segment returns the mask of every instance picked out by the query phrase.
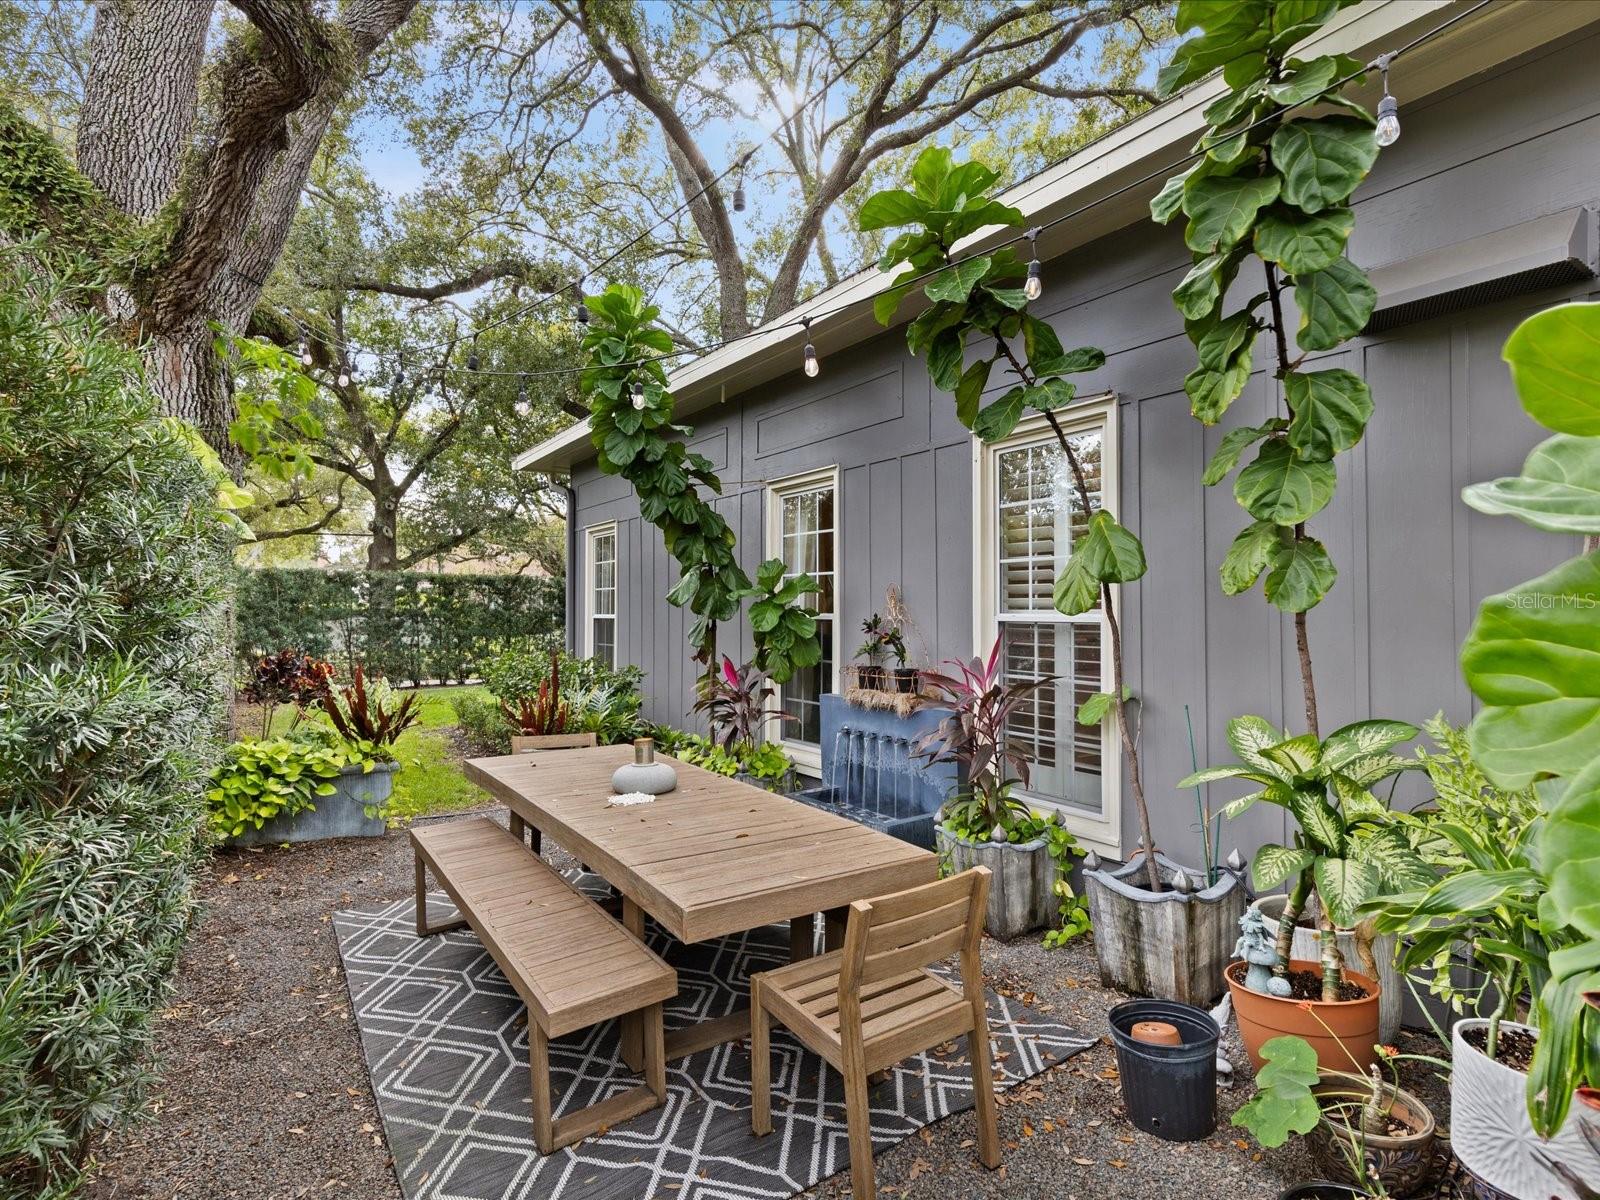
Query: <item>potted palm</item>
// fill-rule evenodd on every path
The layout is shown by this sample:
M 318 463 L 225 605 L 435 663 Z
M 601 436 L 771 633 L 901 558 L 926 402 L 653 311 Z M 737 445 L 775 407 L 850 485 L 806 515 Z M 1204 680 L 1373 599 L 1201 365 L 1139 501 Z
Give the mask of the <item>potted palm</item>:
M 1391 748 L 1416 736 L 1419 730 L 1401 721 L 1367 720 L 1344 726 L 1322 740 L 1314 734 L 1291 736 L 1260 717 L 1246 716 L 1229 721 L 1228 741 L 1242 762 L 1198 771 L 1180 783 L 1183 788 L 1236 777 L 1256 784 L 1260 789 L 1230 803 L 1222 812 L 1231 819 L 1259 802 L 1273 803 L 1293 814 L 1299 827 L 1292 845 L 1267 844 L 1256 853 L 1252 874 L 1258 891 L 1290 885 L 1280 917 L 1272 979 L 1263 992 L 1246 985 L 1246 962 L 1234 962 L 1225 972 L 1246 1048 L 1259 1068 L 1262 1044 L 1275 1035 L 1295 1034 L 1313 1044 L 1325 1069 L 1342 1070 L 1352 1061 L 1363 1072 L 1376 1060 L 1381 986 L 1376 978 L 1347 969 L 1339 943 L 1339 929 L 1352 930 L 1359 944 L 1370 945 L 1370 928 L 1360 925 L 1359 907 L 1384 892 L 1414 887 L 1433 878 L 1386 804 L 1371 790 L 1375 784 L 1417 764 L 1392 752 Z M 1302 912 L 1316 912 L 1320 961 L 1292 958 L 1292 936 Z
M 994 937 L 1011 938 L 1051 922 L 1060 904 L 1056 889 L 1057 877 L 1070 869 L 1070 862 L 1051 847 L 1072 840 L 1054 818 L 1034 812 L 1014 791 L 1027 785 L 1030 766 L 1022 749 L 1009 735 L 1011 717 L 1037 690 L 1055 681 L 1051 678 L 1004 682 L 1001 664 L 1001 641 L 997 639 L 987 658 L 944 662 L 949 672 L 927 671 L 922 678 L 951 712 L 919 741 L 914 754 L 930 762 L 955 763 L 961 785 L 942 805 L 934 835 L 940 856 L 955 873 L 981 864 L 993 872 L 984 928 Z

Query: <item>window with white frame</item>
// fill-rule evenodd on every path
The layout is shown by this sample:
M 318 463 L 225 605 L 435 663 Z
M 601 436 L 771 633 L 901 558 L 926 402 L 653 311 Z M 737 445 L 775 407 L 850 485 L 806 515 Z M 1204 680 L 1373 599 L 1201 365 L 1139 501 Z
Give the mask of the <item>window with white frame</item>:
M 586 573 L 589 602 L 589 612 L 585 649 L 586 653 L 612 667 L 616 665 L 617 619 L 617 542 L 615 525 L 604 525 L 586 530 Z
M 981 505 L 979 640 L 984 651 L 997 633 L 1001 641 L 1003 669 L 1007 679 L 1053 679 L 1018 709 L 1011 726 L 1012 737 L 1024 748 L 1031 765 L 1027 798 L 1056 805 L 1095 824 L 1104 842 L 1115 843 L 1115 769 L 1110 723 L 1091 727 L 1075 721 L 1079 704 L 1108 685 L 1108 640 L 1101 608 L 1069 617 L 1053 607 L 1053 585 L 1104 496 L 1115 496 L 1109 429 L 1114 410 L 1103 404 L 1063 425 L 1084 474 L 1090 505 L 1083 506 L 1065 453 L 1049 425 L 1028 425 L 1006 442 L 981 448 L 978 495 Z
M 783 722 L 782 737 L 799 763 L 820 769 L 821 695 L 837 690 L 835 631 L 836 633 L 837 475 L 832 468 L 771 484 L 768 509 L 769 555 L 783 559 L 786 579 L 805 573 L 817 581 L 820 590 L 804 599 L 816 617 L 822 656 L 817 666 L 798 669 L 780 689 L 779 707 L 797 719 Z

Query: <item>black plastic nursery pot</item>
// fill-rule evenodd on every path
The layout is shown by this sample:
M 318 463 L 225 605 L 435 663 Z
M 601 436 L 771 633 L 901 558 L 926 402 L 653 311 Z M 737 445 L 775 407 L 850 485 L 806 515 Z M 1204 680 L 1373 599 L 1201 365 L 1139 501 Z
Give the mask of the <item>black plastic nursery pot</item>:
M 1220 1033 L 1207 1010 L 1178 1002 L 1154 999 L 1138 999 L 1117 1004 L 1108 1014 L 1118 1065 L 1122 1093 L 1130 1121 L 1141 1130 L 1170 1141 L 1194 1141 L 1210 1136 L 1216 1125 L 1216 1049 Z M 1164 1021 L 1176 1027 L 1183 1042 L 1176 1046 L 1154 1045 L 1133 1040 L 1129 1030 L 1140 1021 Z

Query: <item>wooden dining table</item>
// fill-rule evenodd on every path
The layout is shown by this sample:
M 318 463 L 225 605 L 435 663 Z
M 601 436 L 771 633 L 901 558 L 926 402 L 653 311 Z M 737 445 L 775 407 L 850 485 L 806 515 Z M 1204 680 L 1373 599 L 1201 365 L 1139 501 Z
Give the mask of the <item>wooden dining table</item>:
M 631 744 L 472 759 L 465 764 L 466 776 L 507 806 L 513 831 L 532 830 L 535 849 L 548 836 L 620 892 L 624 927 L 642 938 L 646 914 L 682 943 L 695 943 L 789 921 L 791 957 L 802 958 L 815 952 L 815 914 L 825 915 L 825 947 L 837 945 L 849 903 L 934 881 L 939 871 L 935 854 L 799 801 L 659 755 L 677 771 L 677 788 L 642 805 L 613 805 L 612 771 L 634 757 Z M 666 1034 L 666 1055 L 676 1057 L 749 1035 L 748 1011 L 722 1015 Z M 632 1061 L 641 1050 L 624 1042 L 624 1056 Z

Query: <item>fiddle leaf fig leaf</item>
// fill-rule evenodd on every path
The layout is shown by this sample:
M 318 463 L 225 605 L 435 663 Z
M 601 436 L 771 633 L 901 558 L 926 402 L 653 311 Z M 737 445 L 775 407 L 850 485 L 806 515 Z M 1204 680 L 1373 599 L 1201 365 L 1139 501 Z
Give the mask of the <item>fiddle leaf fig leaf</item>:
M 939 301 L 965 302 L 976 284 L 983 278 L 989 267 L 991 260 L 988 256 L 980 256 L 953 264 L 942 271 L 925 285 L 924 291 L 930 300 Z
M 1346 258 L 1339 258 L 1324 269 L 1295 277 L 1295 302 L 1300 311 L 1300 324 L 1295 338 L 1302 349 L 1310 351 L 1331 349 L 1360 332 L 1366 325 L 1376 304 L 1376 291 L 1366 274 Z
M 1009 436 L 1020 420 L 1028 399 L 1028 390 L 1018 385 L 979 411 L 972 425 L 973 432 L 984 441 L 997 441 Z
M 1277 105 L 1287 108 L 1304 103 L 1317 97 L 1338 78 L 1360 69 L 1362 63 L 1346 55 L 1326 55 L 1308 61 L 1290 60 L 1286 65 L 1290 72 L 1282 81 L 1266 86 L 1266 95 Z
M 1236 249 L 1231 247 L 1211 254 L 1197 257 L 1194 265 L 1173 292 L 1174 300 L 1183 316 L 1192 320 L 1204 319 L 1215 311 L 1238 269 L 1240 257 Z
M 931 208 L 927 200 L 902 190 L 886 190 L 874 194 L 863 204 L 858 216 L 858 227 L 865 231 L 894 227 L 922 222 Z
M 1548 309 L 1522 321 L 1505 344 L 1501 355 L 1510 366 L 1513 380 L 1524 409 L 1536 421 L 1552 431 L 1586 437 L 1600 437 L 1600 303 L 1570 303 Z
M 1207 426 L 1216 424 L 1247 385 L 1252 372 L 1252 355 L 1250 346 L 1246 345 L 1223 369 L 1213 369 L 1202 365 L 1185 376 L 1184 388 L 1190 398 L 1192 415 Z
M 1092 726 L 1099 726 L 1111 711 L 1114 697 L 1112 692 L 1097 692 L 1090 695 L 1077 709 L 1076 718 L 1077 723 Z M 1132 698 L 1132 690 L 1125 685 L 1122 690 L 1124 704 Z
M 1269 521 L 1257 521 L 1244 529 L 1235 537 L 1220 567 L 1221 584 L 1226 595 L 1237 595 L 1249 590 L 1272 560 L 1283 537 L 1283 528 Z
M 1185 184 L 1204 165 L 1203 160 L 1178 175 L 1170 177 L 1150 203 L 1151 219 L 1160 224 L 1166 224 L 1183 209 Z
M 1088 570 L 1095 579 L 1107 583 L 1124 583 L 1136 580 L 1145 574 L 1147 567 L 1142 545 L 1135 535 L 1117 522 L 1109 512 L 1102 510 L 1093 514 L 1082 538 L 1073 548 L 1073 556 L 1084 560 Z
M 1274 547 L 1264 588 L 1267 599 L 1282 611 L 1294 613 L 1304 612 L 1318 604 L 1333 586 L 1337 577 L 1337 571 L 1322 543 L 1314 538 L 1300 535 Z
M 1092 610 L 1100 602 L 1100 583 L 1089 573 L 1085 559 L 1075 555 L 1070 558 L 1056 579 L 1053 592 L 1053 605 L 1057 611 L 1067 615 L 1076 615 Z
M 1360 376 L 1342 368 L 1315 372 L 1292 372 L 1284 378 L 1285 397 L 1292 413 L 1287 432 L 1288 442 L 1300 459 L 1307 461 L 1326 461 L 1358 443 L 1373 412 L 1373 403 L 1369 386 Z
M 1186 232 L 1186 243 L 1192 251 L 1207 252 L 1236 245 L 1250 229 L 1260 209 L 1277 198 L 1282 183 L 1277 175 L 1205 177 L 1186 189 L 1183 206 L 1190 219 Z
M 971 429 L 978 414 L 982 393 L 987 385 L 993 364 L 993 359 L 979 359 L 970 365 L 962 374 L 955 390 L 956 408 L 957 417 L 966 428 Z
M 1527 458 L 1520 475 L 1468 486 L 1462 492 L 1464 502 L 1478 511 L 1496 515 L 1512 515 L 1537 528 L 1555 533 L 1580 534 L 1600 533 L 1600 438 L 1558 434 L 1536 447 Z
M 1576 775 L 1593 763 L 1600 732 L 1600 551 L 1570 560 L 1539 577 L 1484 600 L 1461 651 L 1461 668 L 1468 684 L 1485 705 L 1470 726 L 1469 736 L 1474 755 L 1494 783 L 1508 789 L 1521 788 L 1543 774 Z
M 1241 471 L 1235 481 L 1235 498 L 1253 517 L 1281 525 L 1293 525 L 1306 520 L 1327 505 L 1334 492 L 1337 475 L 1331 462 L 1301 462 L 1284 438 L 1273 437 L 1263 443 L 1255 460 Z
M 1274 205 L 1262 213 L 1256 223 L 1253 236 L 1254 249 L 1262 259 L 1279 264 L 1288 274 L 1297 275 L 1324 269 L 1343 256 L 1354 222 L 1354 212 L 1348 207 L 1330 208 L 1316 214 L 1307 214 L 1285 205 Z
M 1227 476 L 1235 467 L 1244 450 L 1260 439 L 1285 428 L 1287 423 L 1281 418 L 1275 418 L 1258 426 L 1247 426 L 1231 430 L 1225 434 L 1202 476 L 1202 483 L 1206 486 L 1213 486 Z
M 1329 208 L 1343 205 L 1370 170 L 1379 152 L 1371 123 L 1354 116 L 1334 115 L 1289 121 L 1278 129 L 1269 140 L 1273 165 L 1283 175 L 1282 194 L 1287 201 L 1307 213 L 1315 214 Z

